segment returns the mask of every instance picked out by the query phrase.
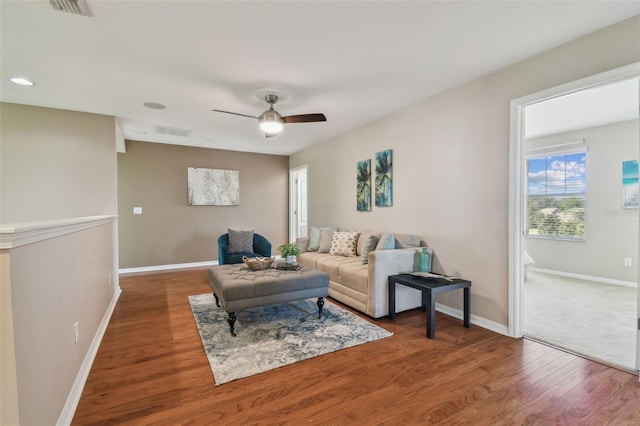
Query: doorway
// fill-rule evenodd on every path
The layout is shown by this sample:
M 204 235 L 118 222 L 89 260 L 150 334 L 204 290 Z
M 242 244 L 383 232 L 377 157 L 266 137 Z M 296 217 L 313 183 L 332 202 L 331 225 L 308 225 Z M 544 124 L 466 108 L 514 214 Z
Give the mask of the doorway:
M 568 140 L 547 141 L 547 148 L 552 147 L 551 152 L 538 152 L 533 155 L 526 143 L 527 108 L 533 108 L 539 105 L 580 93 L 588 89 L 596 89 L 618 82 L 640 77 L 640 63 L 624 67 L 511 101 L 510 213 L 509 245 L 510 249 L 509 270 L 509 334 L 514 337 L 522 337 L 525 333 L 525 277 L 530 274 L 524 271 L 537 267 L 538 263 L 549 264 L 545 257 L 557 260 L 563 256 L 554 255 L 547 244 L 545 250 L 533 249 L 535 245 L 546 244 L 545 238 L 537 238 L 531 235 L 531 231 L 539 232 L 535 226 L 531 229 L 529 221 L 535 220 L 526 209 L 529 185 L 527 167 L 533 163 L 527 162 L 527 157 L 559 157 L 553 160 L 589 150 L 583 148 L 584 141 Z M 559 211 L 557 206 L 541 206 L 540 221 L 547 219 L 545 232 L 553 232 L 548 225 L 555 223 L 556 232 L 560 227 L 571 230 L 574 238 L 582 232 L 583 241 L 596 241 L 596 233 L 589 234 L 589 229 L 595 229 L 588 222 L 597 216 L 597 210 L 592 211 L 590 217 L 588 201 L 586 206 L 570 205 L 577 200 L 567 200 L 566 207 L 567 211 Z M 576 230 L 575 223 L 570 223 L 580 211 L 585 214 L 587 227 Z M 632 265 L 637 265 L 639 241 L 636 235 L 633 245 Z M 577 241 L 568 243 L 586 254 L 588 244 Z M 637 341 L 639 332 L 635 326 L 635 317 L 640 317 L 637 306 L 633 318 L 627 319 L 635 332 Z M 594 266 L 597 262 L 574 256 L 575 263 Z M 583 278 L 598 274 L 593 269 L 584 274 L 574 273 L 572 278 Z M 632 349 L 637 371 L 640 348 L 640 344 Z M 559 282 L 548 287 L 547 294 L 559 293 Z M 567 245 L 558 241 L 555 248 L 561 253 L 565 252 Z M 636 229 L 640 223 L 637 212 L 627 214 L 633 218 Z M 638 277 L 636 273 L 631 284 L 637 288 Z M 634 297 L 637 301 L 640 297 L 634 287 Z M 537 255 L 524 250 L 529 246 Z M 566 199 L 576 194 L 562 194 Z M 545 272 L 555 269 L 547 266 Z M 606 308 L 606 303 L 602 303 L 601 310 Z M 621 196 L 622 188 L 615 196 Z M 624 262 L 621 256 L 619 267 Z M 617 210 L 608 214 L 619 214 Z M 636 142 L 635 150 L 636 156 L 638 147 Z M 589 162 L 589 152 L 585 154 Z M 636 89 L 635 97 L 637 101 L 638 94 Z M 635 106 L 636 120 L 638 110 Z M 594 203 L 591 207 L 599 209 Z M 530 240 L 536 243 L 529 245 Z M 593 179 L 592 184 L 598 181 Z
M 307 166 L 306 165 L 290 169 L 289 176 L 289 192 L 290 196 L 289 205 L 289 242 L 295 242 L 298 237 L 306 237 L 308 232 L 307 203 Z

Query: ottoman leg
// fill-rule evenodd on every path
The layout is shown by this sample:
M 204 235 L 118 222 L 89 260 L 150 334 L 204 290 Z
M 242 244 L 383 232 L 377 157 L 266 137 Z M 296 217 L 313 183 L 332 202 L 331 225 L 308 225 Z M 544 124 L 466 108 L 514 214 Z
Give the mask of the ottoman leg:
M 227 321 L 228 321 L 230 327 L 230 331 L 232 336 L 236 336 L 236 334 L 234 331 L 234 327 L 236 320 L 236 316 L 235 312 L 229 312 Z
M 217 308 L 218 307 L 220 307 L 219 299 L 217 295 L 214 293 L 213 294 L 214 298 L 215 298 Z
M 318 318 L 320 319 L 322 315 L 323 305 L 324 307 L 324 302 L 323 297 L 319 297 L 317 301 L 318 309 L 319 309 L 319 313 Z

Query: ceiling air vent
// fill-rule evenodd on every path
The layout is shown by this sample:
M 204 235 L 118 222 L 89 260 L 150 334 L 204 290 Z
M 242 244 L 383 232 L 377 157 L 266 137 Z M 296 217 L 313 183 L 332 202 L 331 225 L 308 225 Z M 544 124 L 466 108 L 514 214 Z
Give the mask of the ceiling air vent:
M 84 0 L 49 0 L 53 7 L 57 10 L 90 17 L 91 15 L 90 11 L 87 4 Z
M 189 137 L 192 131 L 192 130 L 188 129 L 184 129 L 176 127 L 162 126 L 157 125 L 155 128 L 155 133 L 159 135 L 165 135 L 181 137 Z

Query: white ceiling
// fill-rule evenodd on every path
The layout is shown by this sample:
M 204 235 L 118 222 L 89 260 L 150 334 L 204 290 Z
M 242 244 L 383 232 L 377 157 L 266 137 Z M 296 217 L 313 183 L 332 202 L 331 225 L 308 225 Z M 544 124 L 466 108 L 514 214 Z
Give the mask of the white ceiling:
M 309 1 L 287 2 L 265 1 L 171 1 L 151 0 L 127 1 L 87 0 L 92 18 L 54 10 L 49 1 L 1 1 L 1 75 L 0 96 L 3 101 L 97 113 L 116 116 L 127 139 L 287 155 L 355 128 L 434 94 L 489 73 L 583 35 L 640 13 L 639 1 L 354 1 Z M 327 123 L 289 124 L 282 135 L 265 140 L 252 119 L 213 112 L 214 108 L 258 116 L 266 107 L 262 95 L 272 91 L 282 96 L 275 109 L 286 115 L 322 112 L 327 116 Z M 33 80 L 37 85 L 25 88 L 8 82 L 8 78 L 19 75 Z M 145 101 L 167 105 L 163 111 L 143 107 Z M 189 136 L 171 136 L 166 133 L 185 133 Z

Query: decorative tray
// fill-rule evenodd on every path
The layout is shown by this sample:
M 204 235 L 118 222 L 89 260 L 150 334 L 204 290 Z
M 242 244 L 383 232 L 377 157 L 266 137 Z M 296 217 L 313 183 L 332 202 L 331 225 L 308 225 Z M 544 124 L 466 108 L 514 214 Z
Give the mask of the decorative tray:
M 303 267 L 298 263 L 288 264 L 284 262 L 278 262 L 276 265 L 276 269 L 280 270 L 295 271 L 299 270 Z

